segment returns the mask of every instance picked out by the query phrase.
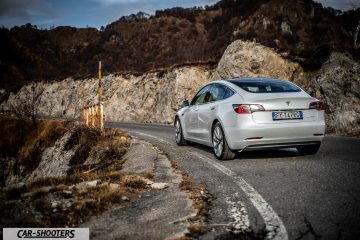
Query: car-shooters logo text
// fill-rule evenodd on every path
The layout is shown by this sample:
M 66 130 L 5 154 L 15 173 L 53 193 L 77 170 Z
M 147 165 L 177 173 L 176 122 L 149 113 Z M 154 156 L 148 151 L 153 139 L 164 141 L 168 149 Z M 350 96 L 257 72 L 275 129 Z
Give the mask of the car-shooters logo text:
M 46 240 L 53 239 L 60 240 L 64 239 L 79 240 L 89 240 L 89 228 L 3 228 L 3 239 L 9 240 L 28 239 L 26 240 L 33 239 L 48 239 Z

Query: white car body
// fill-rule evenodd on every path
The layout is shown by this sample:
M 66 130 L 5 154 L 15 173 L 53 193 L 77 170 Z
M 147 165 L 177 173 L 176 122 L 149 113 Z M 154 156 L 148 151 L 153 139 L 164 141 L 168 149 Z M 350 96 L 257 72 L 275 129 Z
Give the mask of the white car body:
M 312 97 L 300 88 L 299 92 L 253 93 L 246 90 L 229 81 L 223 80 L 221 81 L 214 81 L 206 85 L 219 84 L 223 85 L 232 90 L 233 94 L 229 97 L 222 100 L 208 102 L 203 104 L 194 104 L 189 106 L 185 106 L 176 113 L 176 119 L 180 120 L 184 140 L 214 147 L 213 130 L 215 122 L 220 122 L 227 143 L 230 150 L 234 152 L 248 150 L 294 147 L 299 147 L 311 145 L 320 145 L 323 139 L 325 131 L 325 123 L 323 105 L 318 109 L 311 109 L 310 105 L 317 107 L 313 103 L 319 101 Z M 261 78 L 248 78 L 246 79 L 233 79 L 232 82 L 239 81 L 286 81 Z M 276 117 L 303 117 L 300 119 L 295 119 L 273 120 L 274 113 Z M 251 109 L 251 113 L 245 114 L 239 114 L 237 111 L 247 110 L 247 103 Z M 242 110 L 235 110 L 236 105 L 241 105 Z

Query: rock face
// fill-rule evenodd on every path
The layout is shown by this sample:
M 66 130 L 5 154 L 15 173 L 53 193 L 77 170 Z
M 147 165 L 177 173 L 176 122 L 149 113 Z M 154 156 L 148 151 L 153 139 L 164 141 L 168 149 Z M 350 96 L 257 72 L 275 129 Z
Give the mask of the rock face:
M 72 157 L 74 156 L 76 149 L 71 149 L 67 151 L 65 150 L 65 146 L 69 139 L 73 133 L 72 131 L 67 131 L 61 138 L 57 140 L 54 146 L 45 149 L 41 156 L 41 160 L 39 166 L 31 173 L 29 177 L 26 178 L 26 182 L 31 182 L 37 179 L 42 178 L 49 176 L 56 177 L 66 176 L 67 172 L 70 168 L 69 163 Z
M 327 106 L 327 120 L 328 132 L 344 135 L 360 136 L 359 118 L 360 108 L 359 102 L 360 70 L 359 63 L 343 54 L 334 52 L 320 70 L 315 72 L 306 72 L 300 65 L 285 58 L 272 49 L 255 42 L 237 40 L 228 46 L 216 68 L 205 65 L 197 65 L 177 67 L 165 70 L 149 72 L 144 74 L 128 74 L 124 73 L 110 74 L 102 79 L 103 94 L 102 99 L 104 105 L 105 119 L 111 121 L 147 122 L 160 123 L 172 123 L 175 113 L 180 107 L 182 99 L 191 99 L 198 89 L 209 81 L 237 77 L 267 77 L 291 80 L 313 96 L 326 102 Z M 30 85 L 25 86 L 16 94 L 11 94 L 8 100 L 0 105 L 1 110 L 10 112 L 22 105 L 37 91 L 35 95 L 40 96 L 36 103 L 39 115 L 52 116 L 62 116 L 76 118 L 80 117 L 80 109 L 84 106 L 96 104 L 98 100 L 97 93 L 98 80 L 94 78 L 90 79 L 78 80 L 69 78 L 60 82 L 48 83 L 43 83 L 34 87 Z
M 272 49 L 257 43 L 238 40 L 228 46 L 222 57 L 214 74 L 214 80 L 219 79 L 226 79 L 236 77 L 268 77 L 291 80 L 297 80 L 303 73 L 303 71 L 299 64 L 290 61 L 282 57 Z
M 333 52 L 329 58 L 318 72 L 305 72 L 300 65 L 283 58 L 277 53 L 271 49 L 253 42 L 246 42 L 238 40 L 229 45 L 221 59 L 214 73 L 214 79 L 225 79 L 235 77 L 269 77 L 290 80 L 300 86 L 312 96 L 324 101 L 327 105 L 326 114 L 326 118 L 327 132 L 341 135 L 356 136 L 360 136 L 360 64 L 343 53 Z
M 213 70 L 210 66 L 184 66 L 165 71 L 152 72 L 140 75 L 128 74 L 111 74 L 103 78 L 101 83 L 103 91 L 102 101 L 104 105 L 105 119 L 111 121 L 124 121 L 147 122 L 172 123 L 175 113 L 180 108 L 181 100 L 185 98 L 190 99 L 201 86 L 210 81 Z M 16 94 L 11 94 L 7 102 L 3 102 L 0 107 L 5 112 L 20 109 L 22 105 L 29 104 L 29 96 L 35 95 L 39 95 L 38 99 L 29 105 L 35 105 L 39 116 L 48 116 L 78 118 L 82 107 L 96 104 L 98 100 L 97 94 L 98 80 L 94 78 L 82 80 L 75 80 L 70 77 L 60 82 L 35 84 L 26 85 Z
M 330 58 L 323 65 L 321 70 L 317 72 L 313 80 L 315 91 L 316 98 L 323 99 L 327 106 L 327 123 L 328 131 L 341 135 L 360 136 L 360 64 L 344 54 L 335 52 L 331 54 Z
M 165 72 L 157 72 L 145 74 L 138 77 L 131 75 L 120 77 L 120 82 L 125 81 L 128 83 L 122 87 L 118 88 L 109 100 L 105 104 L 105 111 L 109 116 L 109 120 L 118 120 L 144 122 L 173 123 L 175 113 L 180 107 L 182 100 L 192 98 L 195 93 L 201 86 L 210 81 L 212 74 L 212 68 L 202 67 L 184 67 L 178 68 Z
M 287 51 L 297 50 L 299 41 L 303 43 L 307 51 L 294 51 L 294 54 L 307 58 L 312 57 L 309 53 L 324 45 L 335 46 L 352 49 L 353 43 L 353 33 L 359 20 L 359 10 L 352 10 L 340 14 L 334 10 L 330 10 L 313 1 L 300 0 L 296 1 L 272 0 L 243 0 L 239 1 L 231 0 L 222 0 L 204 9 L 196 8 L 178 8 L 159 10 L 150 19 L 145 13 L 140 13 L 123 17 L 116 21 L 109 24 L 100 31 L 94 28 L 76 28 L 65 26 L 60 26 L 50 30 L 41 30 L 29 24 L 10 29 L 0 28 L 0 37 L 2 41 L 0 81 L 0 88 L 16 90 L 33 79 L 49 80 L 54 79 L 59 80 L 74 76 L 92 76 L 96 62 L 102 60 L 107 74 L 120 71 L 134 71 L 144 73 L 153 69 L 164 68 L 189 62 L 195 63 L 210 60 L 218 61 L 227 46 L 235 39 L 246 39 L 251 40 L 255 38 L 264 45 Z

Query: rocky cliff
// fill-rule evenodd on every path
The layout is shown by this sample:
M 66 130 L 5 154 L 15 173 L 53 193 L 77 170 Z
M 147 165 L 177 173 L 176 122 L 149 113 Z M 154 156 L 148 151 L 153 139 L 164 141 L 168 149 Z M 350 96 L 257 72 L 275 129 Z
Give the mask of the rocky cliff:
M 330 57 L 323 65 L 321 69 L 317 72 L 311 80 L 313 86 L 310 90 L 313 94 L 316 97 L 323 100 L 327 106 L 327 123 L 328 131 L 337 134 L 355 136 L 360 136 L 360 66 L 359 62 L 354 61 L 351 57 L 345 54 L 334 52 Z
M 269 77 L 283 79 L 287 79 L 293 81 L 298 81 L 304 75 L 304 71 L 299 64 L 288 60 L 277 53 L 272 49 L 264 46 L 255 42 L 237 40 L 228 46 L 219 62 L 214 74 L 214 79 L 225 79 L 235 77 Z
M 185 98 L 190 99 L 200 87 L 211 80 L 235 77 L 250 77 L 254 76 L 269 77 L 291 80 L 303 88 L 313 96 L 325 101 L 327 105 L 327 120 L 328 132 L 344 135 L 360 135 L 360 113 L 359 102 L 360 71 L 359 64 L 346 54 L 334 52 L 324 64 L 320 70 L 312 72 L 306 71 L 297 63 L 291 61 L 272 49 L 253 42 L 238 40 L 229 45 L 216 68 L 208 65 L 201 65 L 183 66 L 140 74 L 121 73 L 111 74 L 102 79 L 105 119 L 109 121 L 128 121 L 139 122 L 172 123 L 176 111 L 180 108 L 181 100 Z M 35 104 L 39 115 L 52 116 L 79 117 L 81 107 L 97 103 L 97 92 L 98 80 L 94 78 L 79 80 L 68 78 L 59 82 L 34 83 L 23 87 L 17 94 L 11 94 L 7 101 L 1 103 L 0 110 L 12 112 L 27 104 Z M 30 96 L 40 96 L 32 102 Z
M 236 76 L 241 77 L 269 77 L 289 80 L 295 83 L 304 89 L 311 95 L 325 102 L 326 106 L 326 112 L 327 132 L 340 135 L 360 136 L 360 64 L 345 53 L 333 52 L 327 60 L 318 71 L 306 71 L 297 63 L 291 61 L 278 54 L 272 49 L 253 42 L 234 41 L 226 50 L 219 63 L 217 68 L 214 73 L 214 79 L 224 79 Z
M 360 49 L 353 48 L 354 34 L 359 20 L 360 8 L 345 12 L 323 7 L 318 3 L 308 0 L 285 1 L 281 0 L 222 0 L 211 7 L 185 9 L 181 8 L 165 9 L 148 18 L 142 12 L 134 16 L 124 17 L 106 26 L 100 31 L 94 28 L 77 28 L 62 26 L 49 30 L 41 30 L 29 23 L 25 25 L 10 29 L 0 28 L 0 43 L 2 47 L 0 54 L 0 87 L 12 91 L 16 91 L 26 84 L 33 81 L 54 80 L 60 81 L 68 77 L 91 77 L 97 62 L 101 60 L 105 66 L 104 73 L 108 74 L 121 71 L 134 71 L 143 73 L 160 68 L 165 68 L 184 63 L 217 63 L 230 43 L 238 39 L 257 41 L 280 52 L 285 51 L 290 53 L 289 57 L 297 61 L 307 68 L 319 68 L 332 49 L 347 49 L 355 56 L 360 56 Z
M 200 87 L 212 79 L 213 67 L 202 65 L 196 66 L 184 66 L 166 70 L 151 72 L 139 75 L 121 73 L 108 75 L 101 80 L 102 84 L 103 92 L 102 100 L 104 104 L 105 119 L 109 121 L 124 121 L 147 122 L 172 123 L 174 115 L 180 105 L 182 99 L 187 98 L 191 98 Z M 97 91 L 98 80 L 94 78 L 79 80 L 75 80 L 70 77 L 62 81 L 49 83 L 45 82 L 37 83 L 33 83 L 25 86 L 16 94 L 11 93 L 7 101 L 0 104 L 0 109 L 6 112 L 19 113 L 16 111 L 24 109 L 24 106 L 30 108 L 34 105 L 39 116 L 47 116 L 76 118 L 80 116 L 80 109 L 84 106 L 89 106 L 98 103 Z

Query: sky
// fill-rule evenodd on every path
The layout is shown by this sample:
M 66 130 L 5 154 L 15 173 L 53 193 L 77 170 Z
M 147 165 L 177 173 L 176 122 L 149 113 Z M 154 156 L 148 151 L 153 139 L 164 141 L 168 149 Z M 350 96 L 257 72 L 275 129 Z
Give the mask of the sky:
M 35 25 L 39 28 L 49 28 L 52 26 L 56 26 L 93 27 L 99 28 L 119 19 L 121 16 L 125 16 L 142 11 L 150 14 L 154 14 L 156 10 L 160 10 L 175 7 L 187 7 L 211 5 L 215 4 L 218 0 L 0 0 L 0 26 L 4 26 L 10 28 L 16 25 L 20 26 L 29 22 Z M 360 0 L 316 0 L 324 6 L 342 10 L 349 10 L 353 6 L 360 7 Z

